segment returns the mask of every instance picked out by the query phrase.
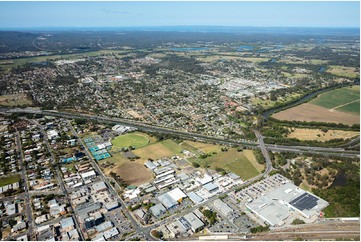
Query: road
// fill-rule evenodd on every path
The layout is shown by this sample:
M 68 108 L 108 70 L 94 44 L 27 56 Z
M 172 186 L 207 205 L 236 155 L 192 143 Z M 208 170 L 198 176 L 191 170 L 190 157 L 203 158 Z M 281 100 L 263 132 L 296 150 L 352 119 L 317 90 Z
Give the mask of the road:
M 19 131 L 16 131 L 15 135 L 16 139 L 16 142 L 18 150 L 18 154 L 20 154 L 19 159 L 20 169 L 22 170 L 21 174 L 21 178 L 24 183 L 24 190 L 25 192 L 24 197 L 28 222 L 28 233 L 27 233 L 31 241 L 32 239 L 33 241 L 33 236 L 34 222 L 31 205 L 30 206 L 31 202 L 29 192 L 28 178 L 27 177 L 26 168 L 24 164 L 24 155 L 22 151 L 22 145 L 21 143 Z
M 70 201 L 68 192 L 64 185 L 60 171 L 58 166 L 57 165 L 56 159 L 54 155 L 51 147 L 48 141 L 46 132 L 43 126 L 36 121 L 34 120 L 28 120 L 30 121 L 38 127 L 41 131 L 44 138 L 44 142 L 47 148 L 47 149 L 51 156 L 51 162 L 53 170 L 56 171 L 56 178 L 60 187 L 61 194 L 65 195 L 65 199 L 71 204 Z M 79 222 L 75 215 L 74 216 L 74 211 L 72 206 L 71 205 L 69 211 L 71 215 L 72 214 L 76 227 L 79 232 L 80 236 L 83 241 L 85 240 L 82 230 L 80 228 Z M 53 193 L 55 192 L 50 191 L 49 194 L 56 194 L 57 192 Z
M 71 119 L 80 118 L 84 119 L 95 120 L 99 122 L 116 124 L 120 124 L 136 128 L 148 132 L 155 132 L 165 134 L 169 134 L 177 136 L 181 138 L 195 140 L 234 146 L 244 146 L 254 148 L 259 146 L 258 142 L 252 141 L 227 139 L 219 137 L 205 135 L 201 134 L 182 131 L 169 129 L 170 128 L 161 127 L 149 124 L 145 124 L 137 121 L 124 119 L 84 114 L 76 114 L 65 112 L 61 112 L 45 110 L 26 109 L 14 108 L 0 108 L 0 112 L 7 113 L 25 113 L 45 115 L 60 117 Z M 359 158 L 359 151 L 354 151 L 346 150 L 343 148 L 330 148 L 320 147 L 298 146 L 287 146 L 268 144 L 264 144 L 268 149 L 274 151 L 284 151 L 302 153 L 309 153 L 329 156 L 329 155 L 342 157 Z
M 109 188 L 110 193 L 116 198 L 121 205 L 122 210 L 126 216 L 132 224 L 138 234 L 143 235 L 146 240 L 150 241 L 155 239 L 149 235 L 145 233 L 143 229 L 133 217 L 129 212 L 126 207 L 124 202 L 123 201 L 119 196 L 116 191 L 111 185 L 108 181 L 107 178 L 99 167 L 97 163 L 93 158 L 89 151 L 86 147 L 87 147 L 82 140 L 78 136 L 71 123 L 72 122 L 68 122 L 70 130 L 75 137 L 77 137 L 78 143 L 83 145 L 81 146 L 83 146 L 86 153 L 96 172 L 101 178 L 101 179 Z

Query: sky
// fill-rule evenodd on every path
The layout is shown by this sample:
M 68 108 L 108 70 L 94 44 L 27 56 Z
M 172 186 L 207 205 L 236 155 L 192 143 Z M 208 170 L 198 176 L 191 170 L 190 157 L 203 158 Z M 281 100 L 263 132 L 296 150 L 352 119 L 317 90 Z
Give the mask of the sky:
M 218 2 L 0 2 L 0 28 L 24 28 L 59 27 L 126 27 L 149 26 L 189 26 L 193 25 L 210 26 L 243 26 L 266 27 L 360 27 L 360 1 L 347 2 L 343 1 L 338 2 L 332 1 L 312 2 L 271 2 L 228 2 L 220 1 Z

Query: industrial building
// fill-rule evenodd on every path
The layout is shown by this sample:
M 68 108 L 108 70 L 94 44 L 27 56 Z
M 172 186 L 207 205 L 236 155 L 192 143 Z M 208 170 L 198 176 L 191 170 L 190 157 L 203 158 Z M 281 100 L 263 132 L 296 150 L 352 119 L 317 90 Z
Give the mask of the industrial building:
M 310 218 L 313 217 L 317 218 L 321 211 L 329 205 L 328 202 L 320 198 L 301 189 L 290 182 L 289 182 L 282 185 L 277 188 L 270 191 L 264 195 L 245 205 L 249 209 L 267 223 L 272 226 L 281 226 L 284 224 L 284 220 L 288 218 L 293 211 L 297 211 L 301 215 L 306 218 Z
M 233 209 L 231 208 L 225 203 L 221 200 L 220 199 L 216 199 L 213 204 L 214 204 L 214 207 L 225 216 L 229 215 L 232 211 L 233 213 Z

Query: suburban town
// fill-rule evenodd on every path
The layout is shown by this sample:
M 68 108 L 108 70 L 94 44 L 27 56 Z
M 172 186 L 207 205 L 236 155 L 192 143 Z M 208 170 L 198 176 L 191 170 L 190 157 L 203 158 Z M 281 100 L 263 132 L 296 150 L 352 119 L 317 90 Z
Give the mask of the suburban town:
M 180 1 L 162 2 L 87 1 L 73 2 L 0 2 L 0 241 L 337 241 L 360 241 L 360 2 L 271 2 L 218 1 L 206 2 Z

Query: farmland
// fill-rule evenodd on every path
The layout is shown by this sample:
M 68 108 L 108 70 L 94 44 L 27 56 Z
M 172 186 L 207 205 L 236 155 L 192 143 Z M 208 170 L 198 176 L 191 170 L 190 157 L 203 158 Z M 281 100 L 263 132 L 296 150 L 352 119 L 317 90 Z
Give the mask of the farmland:
M 309 102 L 297 106 L 277 113 L 272 116 L 273 117 L 280 120 L 294 121 L 308 121 L 306 122 L 314 121 L 318 122 L 341 123 L 351 125 L 360 123 L 359 116 L 359 96 L 360 86 L 353 86 L 351 87 L 345 87 L 329 91 L 321 94 L 317 97 Z
M 335 66 L 331 66 L 331 68 L 325 72 L 328 72 L 335 75 L 340 76 L 351 78 L 354 78 L 358 76 L 359 74 L 360 73 L 356 70 L 357 69 L 353 67 Z
M 332 110 L 345 111 L 344 109 L 348 110 L 350 112 L 355 113 L 359 113 L 360 86 L 353 86 L 351 87 L 346 87 L 326 92 L 320 95 L 316 98 L 310 101 L 312 102 L 309 103 L 313 104 L 326 108 L 328 108 Z
M 359 135 L 359 132 L 352 131 L 336 130 L 327 130 L 327 132 L 324 132 L 319 129 L 312 129 L 296 128 L 286 137 L 291 138 L 296 138 L 300 140 L 308 140 L 327 141 L 333 139 L 348 139 L 356 136 Z

